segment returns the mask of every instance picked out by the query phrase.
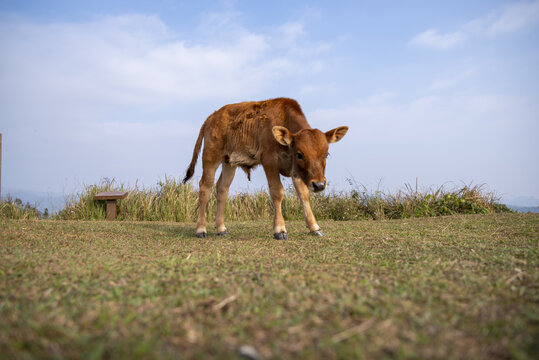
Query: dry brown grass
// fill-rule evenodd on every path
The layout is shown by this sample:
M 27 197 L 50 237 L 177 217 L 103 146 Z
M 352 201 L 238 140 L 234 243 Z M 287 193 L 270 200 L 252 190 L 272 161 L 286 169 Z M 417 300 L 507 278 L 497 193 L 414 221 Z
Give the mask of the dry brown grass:
M 0 353 L 7 358 L 136 358 L 171 359 L 234 358 L 239 347 L 250 344 L 265 358 L 328 359 L 419 358 L 442 359 L 533 359 L 537 353 L 539 301 L 539 215 L 499 214 L 495 215 L 468 215 L 373 221 L 320 221 L 326 235 L 323 239 L 306 235 L 303 221 L 289 221 L 289 241 L 274 241 L 268 221 L 237 221 L 229 223 L 230 236 L 223 238 L 210 231 L 207 239 L 193 238 L 193 223 L 21 220 L 0 220 Z

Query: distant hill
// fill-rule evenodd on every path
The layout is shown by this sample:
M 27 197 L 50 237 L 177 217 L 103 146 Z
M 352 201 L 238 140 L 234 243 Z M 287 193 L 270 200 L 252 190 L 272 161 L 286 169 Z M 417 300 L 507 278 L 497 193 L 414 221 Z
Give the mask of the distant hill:
M 30 203 L 31 205 L 36 207 L 39 211 L 43 212 L 46 207 L 49 211 L 49 213 L 54 213 L 64 208 L 65 204 L 65 200 L 66 196 L 58 193 L 37 192 L 13 189 L 2 189 L 2 198 L 10 197 L 13 199 L 19 198 L 25 203 Z
M 507 205 L 510 209 L 523 213 L 539 213 L 539 207 L 525 206 L 519 206 L 511 205 Z

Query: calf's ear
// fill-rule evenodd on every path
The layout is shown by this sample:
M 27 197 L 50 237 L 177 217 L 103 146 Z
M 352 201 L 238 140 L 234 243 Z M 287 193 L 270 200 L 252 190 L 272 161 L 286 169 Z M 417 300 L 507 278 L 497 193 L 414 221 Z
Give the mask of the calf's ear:
M 347 126 L 343 126 L 328 131 L 325 133 L 328 143 L 333 143 L 337 142 L 342 139 L 347 132 L 348 131 L 348 127 Z
M 289 130 L 284 127 L 280 126 L 274 126 L 272 129 L 273 134 L 275 138 L 281 145 L 288 146 L 291 144 L 292 140 L 292 135 L 289 131 Z

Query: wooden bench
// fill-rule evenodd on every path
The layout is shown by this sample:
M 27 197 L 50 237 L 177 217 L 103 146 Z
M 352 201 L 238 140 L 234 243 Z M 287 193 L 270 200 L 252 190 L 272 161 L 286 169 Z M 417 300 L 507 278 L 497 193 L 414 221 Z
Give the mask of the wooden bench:
M 104 200 L 107 202 L 106 213 L 107 214 L 106 219 L 110 221 L 114 220 L 116 218 L 117 206 L 117 200 L 125 198 L 129 192 L 100 192 L 94 196 L 94 200 Z

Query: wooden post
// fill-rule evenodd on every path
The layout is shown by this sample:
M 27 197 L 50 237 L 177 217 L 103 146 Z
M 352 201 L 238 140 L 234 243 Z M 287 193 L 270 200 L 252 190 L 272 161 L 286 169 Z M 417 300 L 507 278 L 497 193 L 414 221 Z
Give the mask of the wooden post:
M 107 200 L 106 203 L 106 220 L 110 221 L 115 220 L 117 212 L 116 200 Z
M 0 200 L 1 198 L 1 171 L 2 165 L 1 167 L 2 161 L 2 135 L 0 132 Z

